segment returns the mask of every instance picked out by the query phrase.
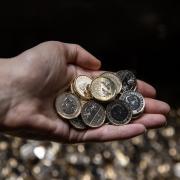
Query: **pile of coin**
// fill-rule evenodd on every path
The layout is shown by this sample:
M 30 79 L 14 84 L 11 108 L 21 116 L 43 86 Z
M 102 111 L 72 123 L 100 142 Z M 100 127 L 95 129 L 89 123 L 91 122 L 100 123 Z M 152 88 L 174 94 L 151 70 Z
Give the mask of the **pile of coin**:
M 65 92 L 58 95 L 55 100 L 55 107 L 56 111 L 60 117 L 66 120 L 74 127 L 81 130 L 89 128 L 96 128 L 101 126 L 106 123 L 116 125 L 121 125 L 129 123 L 133 119 L 137 118 L 143 113 L 145 106 L 145 102 L 143 97 L 140 93 L 136 91 L 137 87 L 137 81 L 135 75 L 131 71 L 127 70 L 121 70 L 115 73 L 113 72 L 105 72 L 98 76 L 93 79 L 85 75 L 79 75 L 78 77 L 74 78 L 70 85 L 69 89 Z

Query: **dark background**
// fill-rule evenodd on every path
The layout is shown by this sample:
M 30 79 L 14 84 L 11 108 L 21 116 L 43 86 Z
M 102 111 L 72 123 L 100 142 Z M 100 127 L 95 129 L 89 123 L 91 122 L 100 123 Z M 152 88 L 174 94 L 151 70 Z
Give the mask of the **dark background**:
M 0 57 L 11 57 L 16 55 L 23 51 L 44 41 L 51 40 L 55 40 L 79 44 L 88 50 L 103 61 L 103 69 L 107 70 L 116 71 L 120 69 L 130 69 L 135 71 L 138 78 L 142 79 L 151 83 L 157 88 L 158 98 L 168 101 L 174 107 L 180 105 L 179 58 L 180 60 L 179 46 L 180 34 L 180 1 L 168 0 L 141 0 L 137 1 L 131 0 L 116 0 L 112 1 L 86 0 L 55 0 L 51 1 L 37 1 L 33 2 L 21 1 L 6 1 L 0 4 Z

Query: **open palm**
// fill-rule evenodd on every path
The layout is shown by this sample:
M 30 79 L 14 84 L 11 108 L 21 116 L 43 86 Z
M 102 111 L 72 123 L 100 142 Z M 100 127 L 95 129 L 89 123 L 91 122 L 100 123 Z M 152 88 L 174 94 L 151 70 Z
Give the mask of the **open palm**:
M 18 77 L 14 83 L 14 94 L 11 107 L 4 121 L 5 127 L 7 133 L 26 138 L 42 140 L 48 140 L 69 143 L 96 141 L 106 141 L 126 139 L 136 136 L 145 132 L 149 128 L 153 128 L 160 127 L 166 124 L 166 120 L 165 116 L 169 111 L 169 106 L 164 102 L 153 99 L 155 96 L 155 89 L 146 83 L 138 80 L 138 91 L 142 93 L 145 96 L 146 106 L 144 115 L 130 124 L 121 126 L 105 125 L 99 128 L 79 131 L 70 126 L 69 123 L 59 117 L 54 110 L 54 99 L 59 91 L 64 91 L 74 76 L 82 74 L 93 76 L 100 74 L 98 70 L 101 66 L 100 61 L 93 56 L 78 45 L 61 43 L 59 42 L 46 42 L 28 50 L 14 58 L 15 68 L 18 73 Z

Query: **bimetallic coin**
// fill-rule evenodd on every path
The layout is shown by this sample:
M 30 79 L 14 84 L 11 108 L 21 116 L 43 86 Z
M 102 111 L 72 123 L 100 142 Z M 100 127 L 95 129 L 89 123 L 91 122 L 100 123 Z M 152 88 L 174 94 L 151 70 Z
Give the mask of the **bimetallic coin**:
M 58 114 L 63 118 L 68 119 L 72 119 L 78 117 L 79 113 L 80 115 L 81 109 L 81 104 L 77 96 L 76 96 L 71 93 L 65 93 L 58 95 L 55 100 L 55 107 Z
M 98 127 L 102 126 L 105 121 L 106 117 L 105 108 L 104 110 L 103 106 L 96 102 L 91 100 L 92 101 L 89 101 L 85 104 L 84 105 L 82 108 L 81 115 L 83 121 L 87 126 L 95 128 L 96 127 Z
M 90 89 L 92 96 L 96 99 L 100 101 L 108 101 L 114 99 L 116 95 L 116 88 L 114 83 L 110 79 L 103 77 L 98 77 L 94 79 L 91 84 Z
M 116 73 L 119 78 L 122 82 L 122 89 L 123 93 L 125 91 L 131 90 L 135 90 L 135 89 L 137 85 L 136 77 L 135 76 L 131 71 L 126 70 L 123 70 L 119 71 Z
M 120 100 L 116 100 L 107 105 L 106 109 L 107 117 L 110 122 L 115 125 L 121 125 L 129 123 L 132 117 L 132 112 L 129 105 L 124 101 Z
M 110 72 L 106 72 L 104 73 L 99 76 L 104 77 L 109 79 L 115 84 L 116 88 L 116 92 L 118 95 L 121 91 L 122 87 L 122 83 L 120 79 L 119 79 L 115 73 Z
M 125 92 L 121 95 L 119 99 L 124 101 L 129 104 L 130 107 L 132 111 L 134 117 L 141 113 L 141 111 L 142 113 L 145 107 L 145 101 L 143 97 L 140 93 L 133 91 L 128 91 L 126 92 Z
M 77 94 L 77 95 L 86 100 L 88 100 L 92 98 L 91 94 L 88 88 L 88 85 L 90 85 L 92 81 L 93 80 L 89 77 L 84 75 L 81 75 L 79 76 L 74 79 L 73 88 Z
M 86 129 L 87 127 L 83 121 L 82 120 L 81 116 L 77 116 L 79 117 L 72 119 L 69 121 L 71 125 L 77 129 L 82 130 Z

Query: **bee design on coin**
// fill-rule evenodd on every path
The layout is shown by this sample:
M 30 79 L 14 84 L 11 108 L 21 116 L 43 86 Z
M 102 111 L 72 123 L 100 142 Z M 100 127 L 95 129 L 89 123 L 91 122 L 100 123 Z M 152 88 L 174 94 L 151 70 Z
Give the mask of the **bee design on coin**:
M 87 102 L 82 108 L 81 115 L 83 121 L 87 126 L 92 127 L 98 127 L 102 126 L 105 121 L 106 117 L 106 114 L 104 109 L 103 106 L 96 102 L 91 100 L 92 101 Z
M 58 114 L 63 118 L 68 119 L 72 119 L 78 117 L 79 113 L 80 115 L 81 109 L 81 104 L 78 98 L 74 95 L 70 93 L 65 93 L 58 95 L 55 100 L 55 107 Z
M 122 100 L 123 100 L 127 103 L 128 103 L 132 111 L 134 117 L 138 116 L 138 115 L 144 111 L 145 105 L 145 101 L 143 97 L 140 93 L 133 91 L 129 91 L 125 92 L 121 95 L 119 99 Z
M 122 91 L 124 92 L 130 90 L 135 90 L 137 85 L 136 77 L 135 76 L 131 71 L 126 70 L 123 70 L 119 71 L 116 73 L 119 78 L 122 82 Z
M 108 101 L 114 99 L 116 95 L 116 88 L 114 83 L 110 79 L 103 77 L 98 77 L 92 81 L 90 88 L 92 96 L 96 99 L 100 101 Z
M 132 117 L 132 112 L 129 105 L 124 101 L 120 100 L 116 100 L 107 105 L 106 109 L 107 117 L 110 122 L 115 125 L 121 125 L 129 123 Z

